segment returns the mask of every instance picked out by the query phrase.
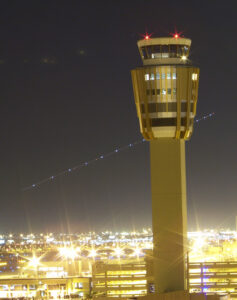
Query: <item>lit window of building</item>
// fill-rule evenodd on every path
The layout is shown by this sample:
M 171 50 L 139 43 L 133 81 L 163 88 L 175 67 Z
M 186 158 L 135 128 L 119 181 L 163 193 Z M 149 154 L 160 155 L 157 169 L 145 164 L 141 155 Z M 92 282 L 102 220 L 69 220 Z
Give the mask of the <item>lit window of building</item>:
M 197 75 L 198 74 L 194 73 L 192 75 L 192 80 L 195 81 L 197 80 Z
M 78 289 L 82 289 L 83 287 L 83 283 L 81 282 L 76 282 L 75 284 L 75 288 Z
M 145 260 L 137 261 L 138 260 L 120 264 L 122 263 L 118 261 L 116 263 L 110 264 L 100 263 L 96 263 L 93 265 L 92 272 L 93 292 L 99 295 L 98 296 L 102 294 L 106 296 L 115 297 L 125 297 L 145 295 L 147 294 L 147 290 L 148 280 Z
M 148 81 L 149 79 L 149 74 L 145 74 L 145 81 Z

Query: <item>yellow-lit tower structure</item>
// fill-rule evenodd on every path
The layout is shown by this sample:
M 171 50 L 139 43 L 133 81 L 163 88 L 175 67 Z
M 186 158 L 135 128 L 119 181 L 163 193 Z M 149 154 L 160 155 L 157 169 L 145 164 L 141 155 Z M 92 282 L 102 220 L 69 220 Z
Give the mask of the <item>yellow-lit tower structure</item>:
M 186 282 L 187 226 L 186 183 L 185 150 L 185 143 L 192 135 L 198 95 L 199 73 L 199 68 L 193 66 L 188 58 L 191 44 L 191 39 L 175 37 L 151 38 L 147 35 L 144 40 L 138 40 L 137 45 L 144 65 L 131 71 L 135 101 L 141 132 L 144 138 L 150 142 L 151 191 L 152 197 L 152 213 L 154 270 L 155 286 L 156 292 L 160 293 L 183 290 L 187 289 Z

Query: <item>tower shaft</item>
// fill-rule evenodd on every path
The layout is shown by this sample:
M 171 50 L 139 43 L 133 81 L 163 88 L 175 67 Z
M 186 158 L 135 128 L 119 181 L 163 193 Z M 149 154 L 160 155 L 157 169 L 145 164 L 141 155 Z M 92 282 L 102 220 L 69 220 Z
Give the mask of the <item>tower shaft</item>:
M 186 193 L 186 179 L 185 156 L 185 141 L 182 139 L 177 140 L 168 138 L 150 140 L 151 183 L 152 199 L 152 215 L 154 254 L 154 268 L 155 288 L 159 293 L 171 291 L 186 290 L 186 271 L 185 262 L 187 242 L 187 216 Z

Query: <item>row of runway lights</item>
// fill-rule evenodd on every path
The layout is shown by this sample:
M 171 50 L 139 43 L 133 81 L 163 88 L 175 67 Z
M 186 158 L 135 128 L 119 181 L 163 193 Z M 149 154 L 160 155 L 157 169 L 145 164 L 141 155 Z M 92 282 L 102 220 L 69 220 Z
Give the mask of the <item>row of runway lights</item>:
M 59 252 L 60 256 L 65 257 L 63 258 L 73 259 L 79 256 L 81 252 L 81 249 L 79 248 L 68 248 L 64 247 L 66 248 L 59 248 Z M 141 248 L 137 247 L 133 249 L 132 253 L 125 255 L 127 256 L 139 256 L 144 255 L 143 251 Z M 117 247 L 113 249 L 113 253 L 116 257 L 120 257 L 126 254 L 125 253 L 122 248 L 118 247 Z M 101 255 L 101 254 L 97 252 L 97 250 L 92 248 L 89 252 L 87 256 L 87 257 L 92 258 L 94 258 Z
M 58 251 L 58 255 L 62 258 L 69 260 L 73 260 L 77 258 L 86 258 L 95 259 L 103 256 L 103 254 L 99 252 L 101 249 L 97 252 L 97 250 L 93 248 L 83 249 L 79 247 L 61 247 L 57 249 Z M 110 257 L 116 258 L 120 258 L 137 257 L 137 258 L 142 257 L 145 255 L 147 249 L 152 249 L 153 244 L 149 244 L 142 247 L 124 248 L 117 246 L 114 248 L 110 249 L 111 251 Z M 201 251 L 203 246 L 207 245 L 204 238 L 200 243 L 200 239 L 196 239 L 189 248 L 190 252 L 196 253 Z M 35 267 L 40 264 L 40 260 L 44 257 L 44 255 L 37 257 L 34 252 L 32 257 L 28 258 L 24 256 L 23 258 L 28 260 L 28 265 Z M 131 253 L 126 253 L 126 249 L 131 251 Z M 87 251 L 86 255 L 81 252 Z M 107 250 L 109 249 L 105 249 L 105 251 Z
M 80 248 L 71 248 L 63 247 L 58 249 L 60 257 L 67 259 L 73 260 L 79 257 L 82 257 Z M 39 266 L 44 255 L 37 257 L 34 253 L 33 256 L 29 258 L 25 257 L 22 258 L 27 259 L 29 268 L 30 267 L 35 267 Z M 133 252 L 130 254 L 125 256 L 136 257 L 144 256 L 144 253 L 142 249 L 137 247 L 138 248 L 133 249 Z M 119 258 L 125 255 L 125 254 L 122 248 L 118 247 L 114 249 L 113 250 L 113 255 L 118 258 Z M 95 258 L 100 256 L 99 252 L 98 254 L 96 250 L 97 249 L 91 249 L 88 254 L 87 258 L 95 259 Z
M 147 141 L 144 139 L 137 141 L 129 144 L 125 146 L 117 148 L 114 150 L 105 154 L 103 154 L 89 161 L 86 161 L 75 166 L 62 171 L 55 175 L 53 175 L 42 180 L 29 186 L 22 189 L 22 191 L 25 191 L 36 188 L 45 183 L 52 181 L 58 177 L 70 174 L 70 173 L 85 167 L 99 160 L 101 160 L 109 157 L 115 154 L 133 147 L 143 143 Z M 199 122 L 207 119 L 213 117 L 215 113 L 214 112 L 206 115 L 196 120 L 195 119 L 195 123 L 199 123 Z

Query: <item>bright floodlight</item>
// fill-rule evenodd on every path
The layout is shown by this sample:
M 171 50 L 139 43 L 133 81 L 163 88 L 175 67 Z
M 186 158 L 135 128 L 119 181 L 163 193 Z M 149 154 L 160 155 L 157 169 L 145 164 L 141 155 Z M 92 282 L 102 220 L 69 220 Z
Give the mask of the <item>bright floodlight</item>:
M 133 255 L 138 256 L 139 256 L 143 253 L 142 252 L 140 248 L 135 248 L 134 251 Z
M 187 59 L 187 56 L 183 55 L 182 57 L 181 55 L 181 59 L 184 61 L 188 60 Z
M 120 248 L 118 247 L 114 249 L 115 254 L 118 258 L 119 257 L 123 254 L 123 250 Z
M 94 258 L 97 254 L 96 250 L 95 249 L 91 249 L 91 250 L 88 256 Z
M 29 261 L 28 266 L 31 267 L 37 268 L 40 264 L 40 257 L 33 256 Z
M 77 250 L 71 247 L 70 248 L 68 247 L 62 247 L 64 248 L 59 248 L 59 251 L 60 255 L 64 257 L 65 258 L 74 260 L 72 259 L 75 259 L 78 255 Z
M 201 251 L 202 248 L 205 244 L 205 238 L 200 234 L 195 240 L 192 246 L 192 251 L 197 252 Z

